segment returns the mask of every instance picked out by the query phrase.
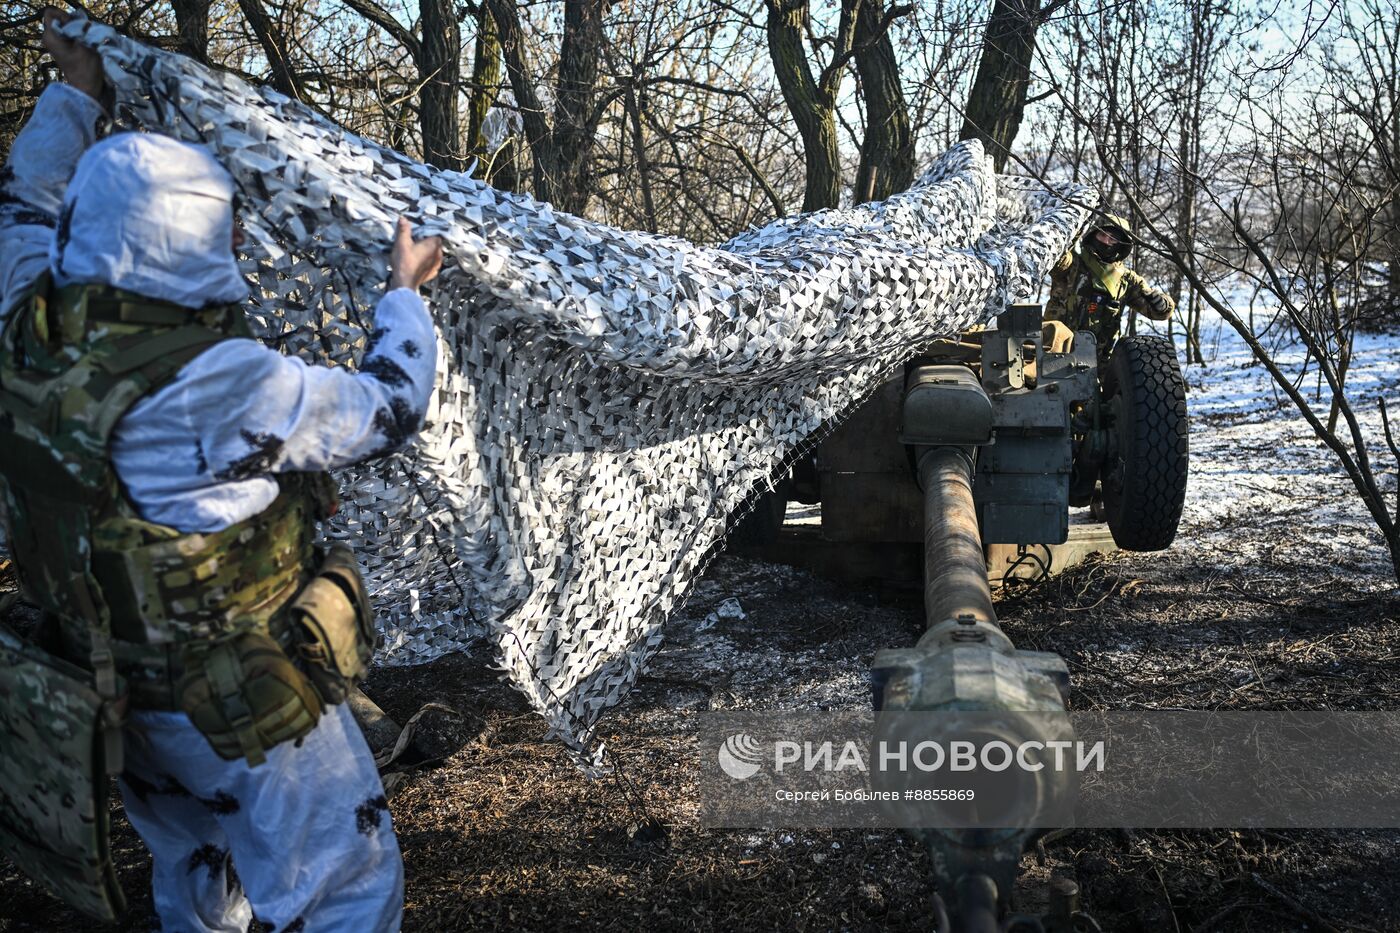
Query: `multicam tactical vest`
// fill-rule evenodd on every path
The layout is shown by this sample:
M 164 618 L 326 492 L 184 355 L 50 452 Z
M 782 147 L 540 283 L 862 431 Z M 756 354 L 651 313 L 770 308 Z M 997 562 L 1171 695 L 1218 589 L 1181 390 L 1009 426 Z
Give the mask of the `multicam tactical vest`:
M 216 533 L 188 533 L 141 519 L 115 474 L 108 446 L 118 421 L 138 399 L 171 380 L 185 363 L 220 341 L 249 333 L 237 306 L 195 311 L 106 287 L 77 285 L 53 288 L 46 275 L 8 321 L 0 350 L 0 467 L 10 547 L 26 595 L 58 626 L 64 655 L 95 670 L 100 690 L 112 663 L 126 681 L 134 707 L 174 709 L 173 686 L 179 677 L 183 645 L 253 628 L 279 636 L 280 613 L 312 573 L 314 523 L 334 510 L 334 490 L 326 474 L 305 474 L 283 481 L 281 496 L 264 512 Z
M 1075 263 L 1080 267 L 1071 282 L 1071 291 L 1066 300 L 1066 311 L 1063 320 L 1073 330 L 1087 330 L 1095 334 L 1101 360 L 1106 359 L 1120 330 L 1123 307 L 1122 299 L 1125 289 L 1125 265 L 1121 262 L 1105 264 L 1086 250 L 1077 247 L 1075 251 Z
M 120 773 L 125 709 L 183 709 L 219 754 L 261 764 L 268 748 L 314 729 L 322 703 L 286 655 L 294 645 L 312 659 L 334 655 L 347 682 L 363 672 L 369 635 L 340 651 L 299 644 L 297 612 L 341 622 L 337 632 L 357 632 L 350 597 L 326 600 L 326 587 L 341 595 L 342 587 L 314 579 L 313 523 L 334 509 L 334 489 L 326 474 L 303 474 L 283 482 L 281 495 L 266 511 L 217 533 L 188 533 L 141 519 L 116 474 L 108 450 L 113 431 L 135 401 L 174 378 L 184 364 L 220 341 L 248 333 L 234 306 L 196 311 L 95 285 L 53 288 L 45 276 L 15 310 L 0 339 L 0 480 L 10 548 L 26 596 L 45 612 L 39 636 L 24 641 L 0 625 L 0 852 L 72 906 L 109 923 L 123 910 L 124 900 L 109 851 L 107 777 Z M 349 558 L 349 583 L 360 584 Z

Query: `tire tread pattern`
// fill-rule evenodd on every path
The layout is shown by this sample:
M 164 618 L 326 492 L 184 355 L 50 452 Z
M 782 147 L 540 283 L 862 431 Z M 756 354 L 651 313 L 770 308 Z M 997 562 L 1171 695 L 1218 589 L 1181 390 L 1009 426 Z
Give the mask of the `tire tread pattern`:
M 1123 393 L 1119 417 L 1128 419 L 1119 429 L 1119 443 L 1123 464 L 1123 483 L 1117 491 L 1104 484 L 1105 512 L 1117 546 L 1129 551 L 1153 551 L 1167 548 L 1175 537 L 1184 505 L 1189 460 L 1188 423 L 1185 387 L 1174 344 L 1163 337 L 1138 335 L 1122 338 L 1114 349 L 1105 396 L 1116 386 Z

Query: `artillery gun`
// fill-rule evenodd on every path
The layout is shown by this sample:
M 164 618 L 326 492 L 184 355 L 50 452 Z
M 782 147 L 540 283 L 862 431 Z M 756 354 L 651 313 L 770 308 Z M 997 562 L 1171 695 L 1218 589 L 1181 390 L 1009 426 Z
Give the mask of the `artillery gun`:
M 821 444 L 813 470 L 797 470 L 782 493 L 821 503 L 821 529 L 799 528 L 763 553 L 856 578 L 921 575 L 928 630 L 914 647 L 881 650 L 872 666 L 873 705 L 880 711 L 1004 713 L 1006 740 L 1063 740 L 1066 734 L 1040 735 L 1049 721 L 1069 725 L 1064 713 L 1070 688 L 1068 668 L 1058 655 L 1018 650 L 999 626 L 992 599 L 991 582 L 1043 576 L 1112 546 L 1135 551 L 1159 550 L 1171 544 L 1182 512 L 1187 474 L 1187 421 L 1184 385 L 1172 342 L 1152 335 L 1120 338 L 1102 373 L 1094 335 L 1082 331 L 1060 346 L 1047 346 L 1039 305 L 1011 305 L 994 324 L 930 346 Z M 1057 878 L 1046 916 L 1013 915 L 1010 898 L 1022 853 L 1042 832 L 1031 813 L 1017 822 L 1025 828 L 914 831 L 930 850 L 939 893 L 935 913 L 940 932 L 1007 930 L 1065 932 L 1096 927 L 1078 908 L 1074 882 Z M 1047 801 L 1064 795 L 1051 771 L 1041 771 L 1024 790 L 1027 797 Z M 1091 506 L 1087 521 L 1071 524 L 1071 506 Z

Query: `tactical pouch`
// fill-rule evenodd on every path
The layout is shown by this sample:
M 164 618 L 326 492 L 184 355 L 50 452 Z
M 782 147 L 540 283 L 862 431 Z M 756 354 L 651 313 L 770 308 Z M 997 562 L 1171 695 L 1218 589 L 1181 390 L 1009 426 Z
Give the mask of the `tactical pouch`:
M 323 706 L 314 690 L 272 637 L 257 631 L 248 631 L 205 643 L 192 643 L 184 653 L 184 674 L 175 690 L 179 705 L 221 758 L 232 760 L 245 757 L 251 767 L 265 762 L 267 751 L 282 743 L 302 738 L 316 726 Z
M 293 601 L 290 607 L 292 621 L 300 627 L 303 638 L 299 651 L 308 677 L 325 703 L 330 706 L 343 702 L 353 684 L 364 677 L 372 656 L 376 637 L 368 597 L 352 552 L 342 544 L 330 548 L 317 574 Z
M 0 852 L 72 907 L 100 920 L 111 923 L 126 907 L 111 861 L 108 838 L 108 774 L 120 770 L 119 753 L 115 762 L 108 752 L 110 733 L 120 742 L 124 695 L 119 682 L 114 686 L 117 700 L 105 699 L 96 689 L 94 675 L 51 655 L 0 626 Z

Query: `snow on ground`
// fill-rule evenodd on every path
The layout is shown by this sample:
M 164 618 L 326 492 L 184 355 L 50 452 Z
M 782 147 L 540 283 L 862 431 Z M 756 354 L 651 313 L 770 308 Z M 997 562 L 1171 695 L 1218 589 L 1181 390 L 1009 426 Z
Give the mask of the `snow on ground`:
M 1361 586 L 1388 586 L 1394 582 L 1384 541 L 1334 453 L 1328 449 L 1232 328 L 1213 315 L 1204 322 L 1203 343 L 1207 364 L 1184 366 L 1191 422 L 1189 483 L 1181 531 L 1175 545 L 1216 566 L 1254 566 L 1270 562 L 1318 562 Z M 1400 335 L 1357 335 L 1346 395 L 1351 399 L 1382 489 L 1394 507 L 1396 464 L 1384 445 L 1378 399 L 1384 393 L 1394 414 L 1400 410 Z M 1311 365 L 1300 386 L 1325 423 L 1330 399 L 1324 382 L 1319 396 L 1316 365 Z M 1281 369 L 1296 377 L 1306 354 L 1297 344 L 1276 351 Z M 1184 359 L 1184 338 L 1176 334 L 1179 357 Z M 1347 440 L 1344 422 L 1338 426 Z

